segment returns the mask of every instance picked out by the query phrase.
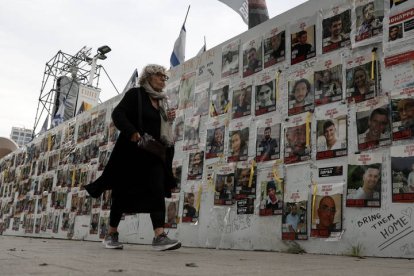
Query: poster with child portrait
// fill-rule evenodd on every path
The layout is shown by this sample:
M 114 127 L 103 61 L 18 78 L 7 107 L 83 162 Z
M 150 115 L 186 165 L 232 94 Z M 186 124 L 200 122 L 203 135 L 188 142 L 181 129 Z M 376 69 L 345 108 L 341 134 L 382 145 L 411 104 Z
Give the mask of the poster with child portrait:
M 245 161 L 248 159 L 249 133 L 250 119 L 249 121 L 237 122 L 231 122 L 229 128 L 229 133 L 228 140 L 229 142 L 227 160 L 229 162 Z
M 284 149 L 284 164 L 291 164 L 305 161 L 310 160 L 311 156 L 311 150 L 310 135 L 311 123 L 309 117 L 308 117 L 310 113 L 294 116 L 289 122 L 290 123 L 285 124 L 284 131 L 285 138 L 284 141 L 285 142 Z
M 349 158 L 348 166 L 347 185 L 346 207 L 380 207 L 381 203 L 382 179 L 381 181 L 382 167 L 382 155 L 378 153 L 365 153 L 363 154 L 357 154 Z
M 275 81 L 274 76 L 271 71 L 266 71 L 256 76 L 255 83 L 255 115 L 257 116 L 265 114 L 276 110 L 276 104 Z
M 391 106 L 392 128 L 392 140 L 395 141 L 407 139 L 411 139 L 414 135 L 414 96 L 407 96 L 400 97 L 393 97 L 391 100 Z
M 376 81 L 378 76 L 377 67 L 377 63 L 371 61 L 372 55 L 371 50 L 366 50 L 351 56 L 345 60 L 346 64 L 346 96 L 349 102 L 354 102 L 358 103 L 375 97 L 376 93 Z
M 181 219 L 183 223 L 195 223 L 198 221 L 201 196 L 202 189 L 200 184 L 199 183 L 195 183 L 191 185 L 186 187 L 186 189 L 184 193 L 184 199 L 182 215 L 182 219 Z
M 243 78 L 247 77 L 262 70 L 263 66 L 262 45 L 262 37 L 261 37 L 250 40 L 242 45 L 243 55 Z
M 339 49 L 350 46 L 351 44 L 350 38 L 351 26 L 351 11 L 348 4 L 338 5 L 326 10 L 323 12 L 322 29 L 322 52 L 323 54 Z
M 217 121 L 214 121 L 209 125 L 207 129 L 206 154 L 206 159 L 217 158 L 215 157 L 223 156 L 224 152 L 224 145 L 225 129 L 225 125 L 223 121 L 221 121 L 215 120 Z
M 283 208 L 283 195 L 284 185 L 283 176 L 279 176 L 279 171 L 275 173 L 272 167 L 265 167 L 258 171 L 257 181 L 260 188 L 260 200 L 259 215 L 262 216 L 281 215 Z
M 252 78 L 247 78 L 249 79 L 244 79 L 237 83 L 233 85 L 232 90 L 232 119 L 235 119 L 251 115 L 252 99 L 252 93 L 253 87 L 252 82 Z
M 230 107 L 229 88 L 229 81 L 230 80 L 226 79 L 214 84 L 213 85 L 211 90 L 210 109 L 210 117 L 216 117 L 224 114 L 227 113 Z
M 334 183 L 330 184 L 326 184 L 312 185 L 312 208 L 311 212 L 312 216 L 311 223 L 311 237 L 325 238 L 339 236 L 342 231 L 342 209 L 343 191 L 344 183 Z
M 183 150 L 188 150 L 197 149 L 200 141 L 199 133 L 199 129 L 200 117 L 198 116 L 193 116 L 195 117 L 191 117 L 185 118 L 184 129 L 184 135 Z
M 265 34 L 264 39 L 264 68 L 267 68 L 275 64 L 285 61 L 286 55 L 286 35 L 285 26 L 280 28 L 274 28 Z
M 307 207 L 308 203 L 307 196 L 307 192 L 306 194 L 296 191 L 285 191 L 285 195 L 284 202 L 282 220 L 282 240 L 308 240 L 307 221 L 308 221 L 307 214 Z
M 293 65 L 301 62 L 307 60 L 316 56 L 316 39 L 315 30 L 316 16 L 311 16 L 313 17 L 302 18 L 298 20 L 290 26 L 291 40 L 291 64 Z
M 258 121 L 257 129 L 256 148 L 256 162 L 263 162 L 268 161 L 275 160 L 280 158 L 280 141 L 281 125 L 280 123 L 276 123 L 276 119 L 272 117 Z
M 343 81 L 342 63 L 342 59 L 340 55 L 332 55 L 330 56 L 324 56 L 324 58 L 319 59 L 315 66 L 314 78 L 315 86 L 314 101 L 316 106 L 327 104 L 333 102 L 341 101 L 343 96 L 343 91 L 342 87 Z
M 312 67 L 295 66 L 297 67 L 292 67 L 290 74 L 287 78 L 288 84 L 288 114 L 289 116 L 313 110 L 314 106 L 314 73 Z
M 345 105 L 342 105 L 335 108 L 325 109 L 319 109 L 315 112 L 316 126 L 316 140 L 317 148 L 316 159 L 318 160 L 338 157 L 347 155 L 347 109 Z
M 223 46 L 222 51 L 222 57 L 221 76 L 222 78 L 226 78 L 228 77 L 239 73 L 239 50 L 240 42 L 241 41 L 237 40 L 229 43 Z
M 214 205 L 234 205 L 234 193 L 235 195 L 234 186 L 234 167 L 227 164 L 225 164 L 218 167 L 215 174 L 214 180 L 215 190 L 214 201 Z
M 395 146 L 391 147 L 391 151 L 392 193 L 392 202 L 414 202 L 414 145 L 407 145 Z
M 353 28 L 353 34 L 354 32 L 353 41 L 353 47 L 362 46 L 381 41 L 381 36 L 383 32 L 384 5 L 384 0 L 354 0 L 354 7 L 355 17 L 356 19 Z
M 184 114 L 183 110 L 177 110 L 176 113 L 176 117 L 173 123 L 173 130 L 174 140 L 175 142 L 182 141 L 184 138 Z
M 361 151 L 375 148 L 389 145 L 391 143 L 390 108 L 387 97 L 383 97 L 370 100 L 357 105 L 356 120 L 358 148 Z
M 165 198 L 165 211 L 166 209 L 165 216 L 165 221 L 164 228 L 176 229 L 179 221 L 178 209 L 179 207 L 179 193 L 172 193 L 170 198 Z
M 200 151 L 196 152 L 192 152 L 189 154 L 188 171 L 187 179 L 190 180 L 197 180 L 202 178 L 204 163 L 204 151 Z

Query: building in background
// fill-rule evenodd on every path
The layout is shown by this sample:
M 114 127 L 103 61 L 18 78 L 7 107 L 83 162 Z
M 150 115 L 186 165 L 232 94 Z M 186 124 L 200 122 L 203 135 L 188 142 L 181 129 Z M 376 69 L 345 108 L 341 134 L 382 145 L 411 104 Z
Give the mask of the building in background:
M 13 141 L 17 143 L 19 147 L 21 147 L 31 141 L 32 137 L 32 131 L 33 130 L 24 128 L 16 127 L 12 127 L 12 131 L 11 132 L 10 137 Z

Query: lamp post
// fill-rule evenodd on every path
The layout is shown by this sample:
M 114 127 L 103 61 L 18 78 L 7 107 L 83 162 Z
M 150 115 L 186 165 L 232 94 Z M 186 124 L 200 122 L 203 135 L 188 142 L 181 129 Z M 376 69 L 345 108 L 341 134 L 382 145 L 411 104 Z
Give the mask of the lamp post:
M 92 86 L 94 76 L 96 71 L 97 61 L 99 59 L 104 60 L 108 57 L 104 54 L 110 53 L 111 49 L 109 46 L 105 45 L 100 47 L 97 50 L 98 53 L 92 58 L 91 63 L 91 69 L 89 73 L 88 85 L 91 86 Z

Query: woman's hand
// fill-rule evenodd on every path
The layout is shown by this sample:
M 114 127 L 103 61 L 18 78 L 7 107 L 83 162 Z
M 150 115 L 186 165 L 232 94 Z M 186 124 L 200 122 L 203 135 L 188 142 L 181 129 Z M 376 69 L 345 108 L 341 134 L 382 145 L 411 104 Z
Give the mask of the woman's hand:
M 134 132 L 136 133 L 133 133 L 130 139 L 131 142 L 138 142 L 141 138 L 141 137 L 138 132 Z
M 168 110 L 167 111 L 167 116 L 169 122 L 170 120 L 170 122 L 175 120 L 176 116 L 176 109 L 170 109 Z

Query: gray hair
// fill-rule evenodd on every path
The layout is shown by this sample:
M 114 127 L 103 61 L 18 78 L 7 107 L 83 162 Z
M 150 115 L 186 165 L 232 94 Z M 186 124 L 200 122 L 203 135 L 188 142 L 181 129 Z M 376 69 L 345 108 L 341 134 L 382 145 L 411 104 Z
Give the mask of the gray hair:
M 148 64 L 142 69 L 141 74 L 139 78 L 139 85 L 142 86 L 147 80 L 148 82 L 149 77 L 152 75 L 159 73 L 166 75 L 167 75 L 167 69 L 164 67 L 160 65 L 154 64 Z

